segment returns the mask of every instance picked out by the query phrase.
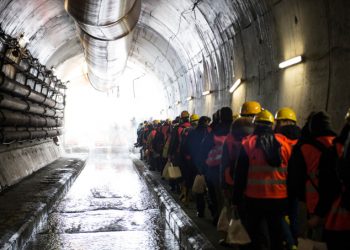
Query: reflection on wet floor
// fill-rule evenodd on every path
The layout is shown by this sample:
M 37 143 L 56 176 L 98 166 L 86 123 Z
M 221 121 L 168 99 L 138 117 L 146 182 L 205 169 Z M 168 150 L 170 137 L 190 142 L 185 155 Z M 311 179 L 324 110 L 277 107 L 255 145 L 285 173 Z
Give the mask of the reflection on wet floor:
M 49 216 L 47 224 L 27 245 L 26 249 L 144 249 L 180 249 L 177 242 L 165 221 L 161 216 L 156 202 L 145 184 L 135 171 L 127 150 L 121 148 L 114 154 L 102 153 L 91 153 L 90 157 L 85 168 L 65 197 Z

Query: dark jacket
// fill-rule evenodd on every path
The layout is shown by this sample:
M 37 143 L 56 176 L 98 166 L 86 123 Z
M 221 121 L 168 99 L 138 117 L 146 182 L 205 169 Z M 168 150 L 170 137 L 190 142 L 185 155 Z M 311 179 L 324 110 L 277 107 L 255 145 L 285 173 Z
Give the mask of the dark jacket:
M 312 134 L 309 130 L 309 124 L 307 123 L 302 130 L 302 135 L 297 145 L 293 149 L 292 155 L 289 162 L 288 169 L 287 188 L 288 186 L 288 195 L 291 200 L 296 199 L 300 201 L 305 201 L 306 187 L 306 183 L 308 179 L 307 168 L 301 148 L 303 145 L 308 144 L 313 145 L 319 136 L 333 136 L 337 135 L 329 128 L 322 129 L 317 129 Z M 334 150 L 329 149 L 322 152 L 320 161 L 318 168 L 318 186 L 319 200 L 315 210 L 315 214 L 321 217 L 325 217 L 331 207 L 334 198 L 339 189 L 339 183 L 336 175 L 335 168 L 336 155 Z

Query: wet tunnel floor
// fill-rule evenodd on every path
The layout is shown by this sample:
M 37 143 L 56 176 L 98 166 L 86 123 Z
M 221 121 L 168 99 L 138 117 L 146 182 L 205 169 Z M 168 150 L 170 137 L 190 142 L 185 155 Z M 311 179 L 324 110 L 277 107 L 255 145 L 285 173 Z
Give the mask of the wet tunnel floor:
M 179 245 L 165 221 L 161 216 L 158 205 L 146 185 L 136 172 L 134 168 L 127 149 L 118 149 L 117 153 L 91 153 L 85 168 L 62 201 L 49 214 L 47 222 L 43 227 L 27 245 L 25 249 L 133 249 L 179 249 Z

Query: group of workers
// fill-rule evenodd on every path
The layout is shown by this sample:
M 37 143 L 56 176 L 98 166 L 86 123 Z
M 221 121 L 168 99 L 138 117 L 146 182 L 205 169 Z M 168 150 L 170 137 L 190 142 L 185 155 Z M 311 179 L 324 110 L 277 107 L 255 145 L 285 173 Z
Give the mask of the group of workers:
M 344 127 L 338 136 L 332 129 L 329 115 L 323 111 L 312 112 L 302 128 L 298 128 L 296 113 L 290 108 L 281 108 L 274 115 L 255 101 L 250 101 L 243 104 L 239 115 L 233 115 L 231 108 L 224 107 L 217 111 L 211 118 L 183 111 L 180 116 L 173 120 L 146 122 L 139 126 L 137 145 L 142 147 L 142 158 L 150 164 L 151 170 L 162 171 L 168 161 L 181 168 L 182 180 L 169 180 L 172 190 L 179 193 L 181 201 L 185 203 L 195 197 L 198 217 L 204 217 L 206 204 L 211 213 L 214 225 L 216 225 L 223 207 L 228 206 L 236 210 L 251 239 L 251 243 L 241 249 L 297 249 L 298 239 L 303 238 L 326 243 L 329 250 L 350 250 L 350 108 L 346 115 Z M 204 175 L 208 192 L 191 194 L 191 189 L 196 175 Z

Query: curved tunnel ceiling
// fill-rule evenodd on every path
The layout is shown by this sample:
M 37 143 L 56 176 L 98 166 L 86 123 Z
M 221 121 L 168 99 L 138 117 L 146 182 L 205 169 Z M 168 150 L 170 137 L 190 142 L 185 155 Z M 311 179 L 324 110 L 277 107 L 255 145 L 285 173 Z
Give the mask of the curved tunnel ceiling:
M 231 105 L 237 113 L 240 104 L 246 100 L 257 100 L 262 102 L 265 107 L 274 111 L 281 106 L 291 106 L 299 112 L 299 117 L 302 121 L 312 109 L 332 110 L 334 120 L 340 124 L 344 112 L 349 105 L 350 93 L 342 90 L 348 87 L 347 65 L 350 59 L 349 44 L 349 32 L 345 32 L 350 23 L 346 18 L 350 10 L 350 2 L 345 0 L 332 1 L 302 0 L 285 1 L 277 0 L 223 0 L 219 1 L 203 0 L 143 0 L 141 16 L 135 32 L 128 60 L 140 62 L 148 69 L 154 71 L 163 82 L 165 91 L 172 109 L 176 112 L 183 108 L 203 114 L 210 114 L 223 105 Z M 32 54 L 49 67 L 57 65 L 82 52 L 73 21 L 64 10 L 63 0 L 1 0 L 0 5 L 0 19 L 2 28 L 13 37 L 23 33 L 30 39 L 28 47 Z M 301 54 L 306 58 L 305 63 L 284 71 L 278 69 L 278 62 Z M 227 91 L 236 78 L 244 78 L 244 82 L 233 95 Z M 212 97 L 202 97 L 201 93 L 206 90 L 214 90 Z M 193 96 L 197 99 L 195 104 L 186 101 L 187 96 Z M 182 105 L 173 105 L 180 100 Z

